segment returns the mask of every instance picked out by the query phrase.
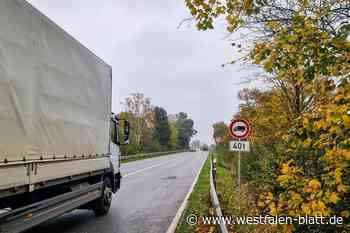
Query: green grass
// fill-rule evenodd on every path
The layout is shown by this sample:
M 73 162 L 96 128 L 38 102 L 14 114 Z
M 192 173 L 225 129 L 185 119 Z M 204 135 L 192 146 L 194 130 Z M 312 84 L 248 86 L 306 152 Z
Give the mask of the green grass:
M 141 155 L 137 157 L 124 160 L 121 161 L 122 165 L 123 164 L 135 161 L 148 159 L 158 157 L 165 156 L 173 154 L 176 154 L 174 153 L 168 153 L 166 154 L 162 154 L 150 156 L 139 154 Z M 177 152 L 175 153 L 180 153 L 181 151 Z
M 122 160 L 121 163 L 123 164 L 135 161 L 141 160 L 148 159 L 156 157 L 160 157 L 158 156 L 141 156 L 143 155 L 140 156 L 136 158 L 131 158 L 126 160 Z
M 239 194 L 237 178 L 236 173 L 236 167 L 237 157 L 230 158 L 231 165 L 223 160 L 224 156 L 222 153 L 217 153 L 216 156 L 218 161 L 217 164 L 217 192 L 219 199 L 221 208 L 223 212 L 223 215 L 230 216 L 255 216 L 259 213 L 256 212 L 255 203 L 254 191 L 242 178 L 241 183 L 240 196 Z M 274 226 L 266 225 L 234 225 L 232 226 L 228 226 L 229 231 L 242 233 L 275 232 Z
M 176 230 L 177 233 L 191 233 L 196 232 L 196 228 L 199 226 L 192 226 L 186 223 L 186 219 L 188 215 L 194 214 L 198 216 L 209 216 L 210 200 L 209 192 L 210 188 L 210 181 L 209 177 L 210 173 L 210 157 L 209 155 L 199 176 L 198 180 L 190 197 L 185 210 Z

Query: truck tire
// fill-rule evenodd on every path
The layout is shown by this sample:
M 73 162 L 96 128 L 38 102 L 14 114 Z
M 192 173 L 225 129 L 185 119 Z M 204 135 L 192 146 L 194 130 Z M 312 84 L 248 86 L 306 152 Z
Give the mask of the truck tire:
M 101 197 L 94 201 L 94 204 L 92 209 L 97 216 L 107 214 L 110 208 L 112 200 L 112 193 L 113 195 L 112 188 L 112 184 L 109 178 L 105 178 L 103 184 Z

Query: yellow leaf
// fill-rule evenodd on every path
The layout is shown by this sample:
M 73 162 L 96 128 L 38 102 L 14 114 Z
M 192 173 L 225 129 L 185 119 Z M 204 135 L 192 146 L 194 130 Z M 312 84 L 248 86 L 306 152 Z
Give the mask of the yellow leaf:
M 300 200 L 301 200 L 301 195 L 299 193 L 293 192 L 292 195 L 292 199 L 297 201 Z
M 282 163 L 281 170 L 282 175 L 283 174 L 287 174 L 289 172 L 290 168 L 288 163 L 284 163 L 283 165 Z
M 346 160 L 350 160 L 350 150 L 343 152 L 343 155 Z
M 276 207 L 274 202 L 273 202 L 268 205 L 270 206 L 268 206 L 270 211 L 268 212 L 273 216 L 275 216 L 277 213 Z
M 329 198 L 332 203 L 336 204 L 338 201 L 339 200 L 337 194 L 335 192 L 331 192 L 333 193 L 329 196 L 331 197 Z
M 338 101 L 344 98 L 344 96 L 342 95 L 337 95 L 336 97 L 335 95 L 335 100 Z
M 325 202 L 319 201 L 317 203 L 317 208 L 318 210 L 321 214 L 323 216 L 327 215 L 328 209 L 324 203 Z
M 273 63 L 271 59 L 267 60 L 264 64 L 264 67 L 267 71 L 271 71 L 273 66 Z
M 340 214 L 342 217 L 347 218 L 350 216 L 350 212 L 346 210 L 344 212 L 343 210 Z
M 321 129 L 326 127 L 327 126 L 325 122 L 326 121 L 321 120 L 315 123 L 315 125 L 316 129 Z
M 314 190 L 319 189 L 321 186 L 321 184 L 318 180 L 314 179 L 310 181 L 308 185 L 308 186 Z
M 344 125 L 348 127 L 350 127 L 350 116 L 346 115 L 343 115 L 342 117 Z
M 303 147 L 305 148 L 310 147 L 310 146 L 312 143 L 312 139 L 311 138 L 307 138 L 303 143 Z
M 244 4 L 243 2 L 244 5 L 244 9 L 247 10 L 251 8 L 252 6 L 252 0 L 244 0 Z
M 261 201 L 258 201 L 258 206 L 260 207 L 264 207 L 265 205 L 265 203 Z
M 273 194 L 271 192 L 267 192 L 267 196 L 266 199 L 270 201 L 273 199 Z
M 340 184 L 339 186 L 338 184 L 337 190 L 340 192 L 347 192 L 349 188 L 349 187 L 342 184 Z
M 266 26 L 272 29 L 278 29 L 276 28 L 280 27 L 280 23 L 276 21 L 270 21 L 266 23 Z
M 308 204 L 303 204 L 302 206 L 302 210 L 304 214 L 305 212 L 305 215 L 310 215 L 311 214 L 311 210 Z
M 337 184 L 341 183 L 342 179 L 342 177 L 343 173 L 341 168 L 336 168 L 334 174 L 335 179 Z

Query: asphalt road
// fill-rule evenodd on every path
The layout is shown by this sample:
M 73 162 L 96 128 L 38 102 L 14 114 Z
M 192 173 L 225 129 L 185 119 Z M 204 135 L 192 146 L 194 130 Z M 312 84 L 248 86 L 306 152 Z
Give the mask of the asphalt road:
M 108 215 L 97 217 L 94 216 L 93 212 L 85 210 L 77 210 L 50 221 L 32 229 L 29 233 L 165 233 L 186 195 L 200 168 L 207 156 L 207 152 L 186 152 L 149 159 L 122 164 L 122 169 L 123 177 L 121 189 L 114 196 L 112 206 Z

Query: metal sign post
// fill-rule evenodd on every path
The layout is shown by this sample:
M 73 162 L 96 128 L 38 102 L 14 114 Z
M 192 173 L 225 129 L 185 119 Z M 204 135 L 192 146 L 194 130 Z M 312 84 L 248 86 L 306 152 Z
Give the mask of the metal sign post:
M 237 140 L 232 140 L 230 143 L 230 150 L 238 152 L 238 161 L 237 172 L 238 194 L 238 204 L 239 210 L 240 212 L 241 192 L 241 152 L 246 152 L 250 150 L 250 146 L 249 141 L 245 140 L 250 136 L 251 130 L 251 126 L 249 122 L 249 121 L 242 119 L 233 119 L 230 124 L 229 127 L 229 132 L 231 137 Z
M 239 149 L 238 154 L 238 185 L 239 203 L 238 208 L 239 206 L 239 212 L 240 210 L 241 194 L 241 152 Z M 240 142 L 240 139 L 239 140 Z

